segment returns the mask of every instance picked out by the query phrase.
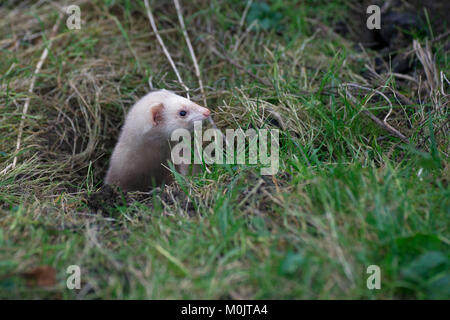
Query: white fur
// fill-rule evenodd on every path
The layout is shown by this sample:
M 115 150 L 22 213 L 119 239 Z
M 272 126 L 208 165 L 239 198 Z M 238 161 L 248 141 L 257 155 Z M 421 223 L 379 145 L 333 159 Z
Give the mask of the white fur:
M 169 140 L 172 132 L 178 128 L 193 129 L 193 122 L 206 119 L 209 115 L 209 110 L 185 98 L 166 90 L 160 90 L 148 94 L 139 100 L 130 110 L 121 131 L 118 142 L 112 154 L 108 171 L 104 183 L 117 185 L 126 191 L 139 190 L 148 191 L 153 184 L 160 184 L 171 179 L 170 173 L 164 166 L 170 158 L 170 147 Z M 188 113 L 183 117 L 178 114 L 182 109 Z M 158 121 L 154 121 L 153 113 L 157 114 Z

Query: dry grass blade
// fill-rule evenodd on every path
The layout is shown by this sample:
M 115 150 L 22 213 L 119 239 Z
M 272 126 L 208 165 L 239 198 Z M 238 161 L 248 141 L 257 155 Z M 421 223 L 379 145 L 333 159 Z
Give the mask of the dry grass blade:
M 392 110 L 392 104 L 388 98 L 384 94 L 377 90 L 368 88 L 355 84 L 348 83 L 341 86 L 345 88 L 346 95 L 350 100 L 354 104 L 358 105 L 360 104 L 356 98 L 348 91 L 347 87 L 350 86 L 358 88 L 365 90 L 371 91 L 380 95 L 389 102 L 390 107 L 390 111 L 385 117 L 383 121 L 378 118 L 365 107 L 365 103 L 362 107 L 362 112 L 365 114 L 380 127 L 395 136 L 399 138 L 404 142 L 409 144 L 409 140 L 407 137 L 387 123 L 386 121 Z M 371 99 L 372 95 L 366 102 Z
M 439 86 L 439 74 L 437 71 L 437 69 L 432 57 L 431 50 L 428 43 L 426 45 L 424 50 L 417 40 L 414 40 L 413 47 L 416 53 L 417 57 L 423 66 L 424 70 L 427 80 L 427 84 L 430 94 L 431 95 L 435 88 Z
M 59 25 L 64 14 L 60 13 L 57 20 L 52 29 L 51 34 L 49 41 L 40 58 L 37 64 L 31 80 L 30 86 L 28 92 L 28 96 L 25 101 L 21 118 L 21 121 L 19 126 L 19 130 L 16 147 L 16 154 L 13 160 L 13 162 L 10 168 L 14 169 L 16 166 L 18 158 L 17 153 L 20 151 L 23 132 L 25 119 L 26 115 L 28 112 L 31 96 L 33 93 L 36 80 L 37 76 L 39 73 L 48 55 L 50 49 L 52 45 L 53 40 L 58 30 Z M 3 175 L 6 172 L 9 166 L 2 171 Z
M 196 56 L 186 29 L 184 21 L 180 4 L 178 0 L 174 0 L 174 3 L 176 8 L 177 14 L 183 34 L 184 37 L 190 53 L 194 66 L 196 75 L 198 79 L 199 85 L 203 100 L 204 106 L 207 107 L 207 103 L 201 75 Z
M 210 50 L 216 55 L 220 58 L 228 61 L 228 62 L 242 71 L 246 72 L 248 75 L 257 80 L 261 83 L 267 86 L 272 87 L 273 87 L 273 84 L 269 81 L 256 75 L 250 71 L 225 54 L 220 53 L 211 43 L 210 46 Z
M 196 56 L 186 29 L 182 13 L 181 7 L 178 0 L 174 0 L 174 2 L 176 9 L 178 18 L 182 29 L 183 35 L 187 44 L 194 66 L 196 75 L 198 79 L 199 85 L 203 100 L 204 106 L 207 107 L 207 102 L 205 93 L 203 83 L 199 66 L 197 60 Z M 211 116 L 208 119 L 211 125 L 216 129 L 218 129 L 217 128 Z

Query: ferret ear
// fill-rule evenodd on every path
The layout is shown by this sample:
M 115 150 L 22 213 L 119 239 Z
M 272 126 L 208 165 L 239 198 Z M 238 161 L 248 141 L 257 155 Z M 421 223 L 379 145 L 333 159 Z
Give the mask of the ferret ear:
M 164 107 L 163 103 L 155 103 L 150 106 L 150 112 L 151 122 L 155 125 L 157 125 L 161 123 L 163 119 L 162 112 Z

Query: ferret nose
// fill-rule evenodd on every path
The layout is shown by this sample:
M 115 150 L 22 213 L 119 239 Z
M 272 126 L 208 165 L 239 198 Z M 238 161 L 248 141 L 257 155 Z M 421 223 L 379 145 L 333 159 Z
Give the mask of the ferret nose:
M 203 114 L 205 117 L 209 117 L 211 113 L 209 109 L 205 108 L 203 109 L 205 109 L 203 113 Z

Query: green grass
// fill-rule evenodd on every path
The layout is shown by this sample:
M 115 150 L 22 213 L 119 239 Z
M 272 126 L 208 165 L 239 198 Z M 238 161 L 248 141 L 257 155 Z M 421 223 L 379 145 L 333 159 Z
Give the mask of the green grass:
M 149 76 L 154 87 L 182 91 L 152 32 L 143 7 L 131 1 L 97 1 L 81 4 L 83 24 L 80 31 L 69 31 L 63 23 L 37 79 L 25 123 L 21 151 L 15 152 L 23 105 L 28 93 L 29 82 L 47 39 L 25 40 L 15 49 L 13 39 L 45 31 L 46 39 L 57 17 L 55 9 L 47 4 L 20 9 L 0 7 L 1 34 L 0 85 L 0 171 L 18 154 L 18 166 L 0 175 L 0 298 L 39 298 L 72 299 L 80 293 L 66 288 L 67 266 L 80 265 L 83 298 L 164 299 L 450 299 L 449 172 L 448 156 L 448 102 L 437 87 L 431 92 L 422 92 L 420 103 L 413 83 L 384 74 L 382 79 L 365 80 L 361 75 L 376 53 L 358 51 L 352 42 L 332 33 L 316 32 L 317 26 L 303 18 L 312 17 L 331 29 L 336 20 L 348 17 L 347 2 L 305 1 L 271 2 L 267 15 L 273 19 L 268 28 L 251 31 L 233 50 L 248 24 L 238 27 L 246 3 L 239 1 L 210 2 L 200 0 L 184 6 L 184 18 L 197 54 L 206 89 L 208 105 L 219 128 L 278 128 L 280 132 L 280 170 L 276 176 L 260 176 L 261 165 L 211 165 L 198 176 L 178 179 L 174 184 L 147 193 L 118 196 L 114 204 L 104 205 L 102 213 L 93 211 L 89 198 L 98 194 L 125 113 L 134 102 L 148 91 Z M 197 88 L 197 81 L 172 3 L 154 5 L 159 29 L 189 88 Z M 389 110 L 388 103 L 377 95 L 369 100 L 370 92 L 352 91 L 360 105 L 353 104 L 338 87 L 348 81 L 384 91 L 394 106 L 388 123 L 411 139 L 407 145 L 375 124 L 361 110 L 362 104 L 382 120 Z M 56 269 L 56 283 L 50 287 L 28 286 L 23 273 L 41 265 Z M 272 85 L 261 83 L 211 52 L 205 42 L 209 41 L 260 78 L 268 80 Z M 442 41 L 431 44 L 438 70 L 449 72 L 449 60 Z M 381 290 L 368 290 L 366 267 L 377 264 L 381 270 Z M 420 62 L 409 76 L 426 79 Z M 413 105 L 395 98 L 389 87 L 404 95 Z M 197 103 L 202 100 L 198 89 L 191 94 Z

